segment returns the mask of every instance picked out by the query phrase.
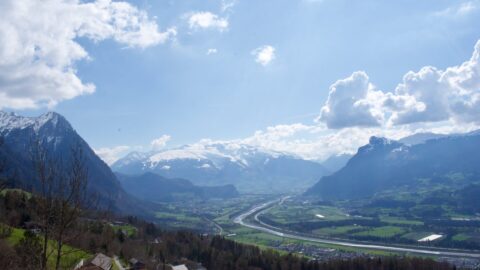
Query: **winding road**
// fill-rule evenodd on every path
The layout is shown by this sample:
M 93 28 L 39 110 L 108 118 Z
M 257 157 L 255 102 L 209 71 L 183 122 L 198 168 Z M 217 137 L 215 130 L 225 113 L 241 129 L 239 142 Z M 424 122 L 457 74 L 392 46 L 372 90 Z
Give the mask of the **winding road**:
M 284 230 L 264 223 L 259 220 L 258 216 L 278 203 L 281 203 L 289 197 L 282 197 L 284 198 L 277 199 L 263 203 L 252 208 L 246 212 L 241 214 L 234 219 L 234 222 L 243 226 L 281 237 L 306 241 L 350 247 L 363 248 L 367 249 L 387 251 L 428 255 L 451 257 L 473 258 L 480 259 L 480 253 L 465 251 L 445 249 L 438 248 L 434 249 L 412 247 L 381 244 L 373 244 L 357 242 L 351 242 L 347 240 L 342 240 L 326 239 L 302 235 L 298 233 Z M 256 223 L 247 222 L 246 219 L 252 215 Z

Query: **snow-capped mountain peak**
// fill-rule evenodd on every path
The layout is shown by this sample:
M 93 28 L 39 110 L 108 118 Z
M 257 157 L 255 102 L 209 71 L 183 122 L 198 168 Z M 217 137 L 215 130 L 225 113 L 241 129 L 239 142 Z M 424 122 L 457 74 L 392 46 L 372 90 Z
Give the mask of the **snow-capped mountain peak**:
M 20 129 L 21 130 L 25 129 L 30 128 L 37 134 L 40 129 L 48 127 L 52 129 L 68 130 L 72 130 L 71 126 L 65 118 L 59 114 L 54 112 L 48 112 L 38 117 L 30 117 L 20 116 L 14 113 L 0 111 L 0 133 L 7 134 L 14 130 Z
M 147 172 L 154 172 L 166 177 L 189 179 L 197 185 L 214 185 L 233 184 L 241 190 L 260 191 L 265 192 L 267 187 L 271 193 L 273 188 L 284 192 L 285 186 L 295 187 L 306 186 L 328 171 L 318 163 L 301 159 L 296 156 L 285 153 L 266 150 L 255 146 L 229 141 L 214 141 L 204 140 L 197 143 L 169 149 L 144 153 L 132 153 L 112 164 L 112 169 L 121 173 L 130 174 L 139 174 Z

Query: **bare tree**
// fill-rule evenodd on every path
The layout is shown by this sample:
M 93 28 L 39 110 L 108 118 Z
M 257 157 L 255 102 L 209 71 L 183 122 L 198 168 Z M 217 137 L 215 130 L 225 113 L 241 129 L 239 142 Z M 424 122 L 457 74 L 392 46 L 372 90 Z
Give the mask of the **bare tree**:
M 42 250 L 42 258 L 40 268 L 44 270 L 48 268 L 47 261 L 53 254 L 55 264 L 54 269 L 61 269 L 61 259 L 68 253 L 80 251 L 75 249 L 64 250 L 65 243 L 71 242 L 82 234 L 80 230 L 75 230 L 78 220 L 87 210 L 91 210 L 96 207 L 96 201 L 95 197 L 87 191 L 88 177 L 88 171 L 86 167 L 82 150 L 79 145 L 74 146 L 68 156 L 62 159 L 49 153 L 41 142 L 37 142 L 34 153 L 34 158 L 37 175 L 39 182 L 39 214 L 41 222 L 43 243 Z M 49 245 L 49 239 L 53 243 Z
M 41 141 L 35 140 L 31 155 L 36 170 L 38 181 L 38 194 L 40 197 L 38 201 L 39 222 L 42 229 L 42 241 L 43 239 L 40 265 L 40 269 L 44 270 L 47 269 L 47 262 L 49 257 L 48 242 L 51 237 L 52 230 L 54 219 L 54 200 L 55 196 L 54 191 L 54 181 L 56 172 L 54 167 L 54 163 L 51 157 L 47 153 L 47 151 Z
M 1 158 L 0 159 L 0 193 L 4 190 L 6 186 L 5 179 L 3 179 L 3 174 L 5 170 L 6 165 L 5 162 L 6 161 Z M 4 141 L 3 137 L 0 136 L 0 150 L 1 152 L 4 145 Z
M 71 153 L 70 165 L 68 171 L 60 176 L 59 191 L 60 196 L 57 201 L 56 218 L 54 229 L 54 238 L 56 242 L 56 256 L 55 269 L 60 269 L 60 260 L 64 253 L 62 250 L 65 243 L 71 241 L 79 236 L 78 232 L 73 232 L 69 230 L 74 227 L 79 218 L 83 215 L 84 211 L 92 209 L 96 200 L 89 196 L 87 189 L 88 179 L 88 173 L 82 151 L 80 147 L 75 147 Z

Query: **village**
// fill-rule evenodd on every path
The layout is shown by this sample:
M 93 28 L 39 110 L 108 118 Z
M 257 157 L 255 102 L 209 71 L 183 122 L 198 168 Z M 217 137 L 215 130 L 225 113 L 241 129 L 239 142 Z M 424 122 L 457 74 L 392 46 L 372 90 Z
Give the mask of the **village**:
M 348 260 L 358 258 L 375 258 L 374 256 L 361 252 L 353 252 L 338 250 L 337 249 L 320 247 L 313 245 L 306 245 L 302 243 L 294 243 L 284 244 L 279 241 L 273 241 L 272 246 L 276 249 L 286 251 L 286 252 L 300 254 L 320 262 L 325 262 L 331 260 Z M 480 260 L 471 258 L 447 257 L 439 257 L 434 260 L 441 262 L 447 262 L 461 269 L 473 269 L 475 270 L 480 269 Z
M 88 260 L 82 260 L 75 266 L 74 270 L 147 270 L 146 264 L 143 262 L 135 258 L 131 258 L 128 262 L 121 262 L 118 256 L 110 257 L 102 253 L 97 253 L 94 257 Z M 156 269 L 169 270 L 208 270 L 199 263 L 193 262 L 183 258 L 180 262 L 176 262 L 172 264 L 163 264 L 158 262 Z

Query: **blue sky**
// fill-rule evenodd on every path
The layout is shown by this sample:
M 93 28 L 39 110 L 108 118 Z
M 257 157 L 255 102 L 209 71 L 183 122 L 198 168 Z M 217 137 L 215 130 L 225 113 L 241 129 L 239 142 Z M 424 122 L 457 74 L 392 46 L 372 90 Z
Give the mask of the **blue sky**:
M 104 30 L 82 30 L 84 26 L 73 26 L 74 36 L 63 37 L 57 42 L 72 41 L 82 47 L 87 56 L 70 51 L 65 52 L 66 62 L 60 65 L 60 70 L 68 69 L 85 84 L 95 85 L 95 90 L 84 87 L 70 95 L 54 92 L 21 84 L 10 85 L 11 64 L 0 62 L 0 92 L 6 93 L 7 98 L 2 108 L 28 115 L 35 115 L 52 109 L 64 115 L 94 148 L 108 150 L 122 145 L 124 152 L 135 149 L 148 150 L 151 141 L 164 135 L 171 136 L 166 147 L 196 142 L 204 138 L 216 140 L 252 139 L 256 134 L 269 132 L 268 127 L 308 127 L 294 130 L 280 140 L 295 152 L 293 141 L 312 142 L 344 132 L 349 128 L 369 130 L 349 147 L 327 151 L 324 155 L 357 147 L 371 134 L 378 132 L 396 137 L 420 130 L 456 125 L 455 131 L 476 128 L 478 122 L 469 119 L 476 117 L 475 102 L 466 114 L 449 109 L 447 117 L 433 110 L 440 102 L 429 104 L 411 90 L 395 93 L 393 100 L 402 102 L 402 110 L 380 108 L 371 104 L 375 91 L 382 91 L 382 101 L 387 93 L 393 93 L 409 71 L 419 72 L 424 66 L 433 66 L 442 71 L 468 61 L 472 56 L 476 42 L 480 39 L 480 2 L 432 0 L 417 1 L 341 0 L 317 0 L 209 1 L 187 0 L 177 1 L 131 1 L 126 16 L 144 18 L 143 24 L 156 23 L 156 32 L 165 33 L 169 29 L 175 33 L 153 38 L 148 30 L 140 36 L 142 42 L 132 40 L 127 26 L 109 34 Z M 373 92 L 368 98 L 358 97 L 370 105 L 362 120 L 351 120 L 365 107 L 344 113 L 349 119 L 339 119 L 343 112 L 320 113 L 324 106 L 337 110 L 348 110 L 326 102 L 333 84 L 352 75 L 356 71 L 364 71 Z M 0 41 L 0 52 L 10 56 L 16 50 L 6 50 L 10 38 L 5 35 Z M 6 33 L 6 23 L 14 24 L 19 17 L 9 16 L 0 23 L 0 33 Z M 264 48 L 271 48 L 262 62 L 255 59 Z M 33 40 L 31 44 L 40 51 L 48 44 Z M 2 12 L 14 13 L 19 7 L 12 4 Z M 15 96 L 16 91 L 23 91 L 21 102 L 9 97 Z M 111 8 L 109 1 L 87 1 L 91 3 L 104 2 L 102 8 Z M 45 5 L 58 4 L 62 0 L 48 0 Z M 71 1 L 69 5 L 78 6 L 86 3 Z M 414 110 L 418 114 L 406 116 L 407 110 Z M 55 100 L 54 104 L 46 104 L 44 99 Z M 475 84 L 469 91 L 480 91 Z M 53 31 L 50 25 L 43 31 Z M 61 82 L 53 87 L 64 87 Z M 347 91 L 352 86 L 345 82 Z M 51 57 L 46 54 L 38 57 Z

